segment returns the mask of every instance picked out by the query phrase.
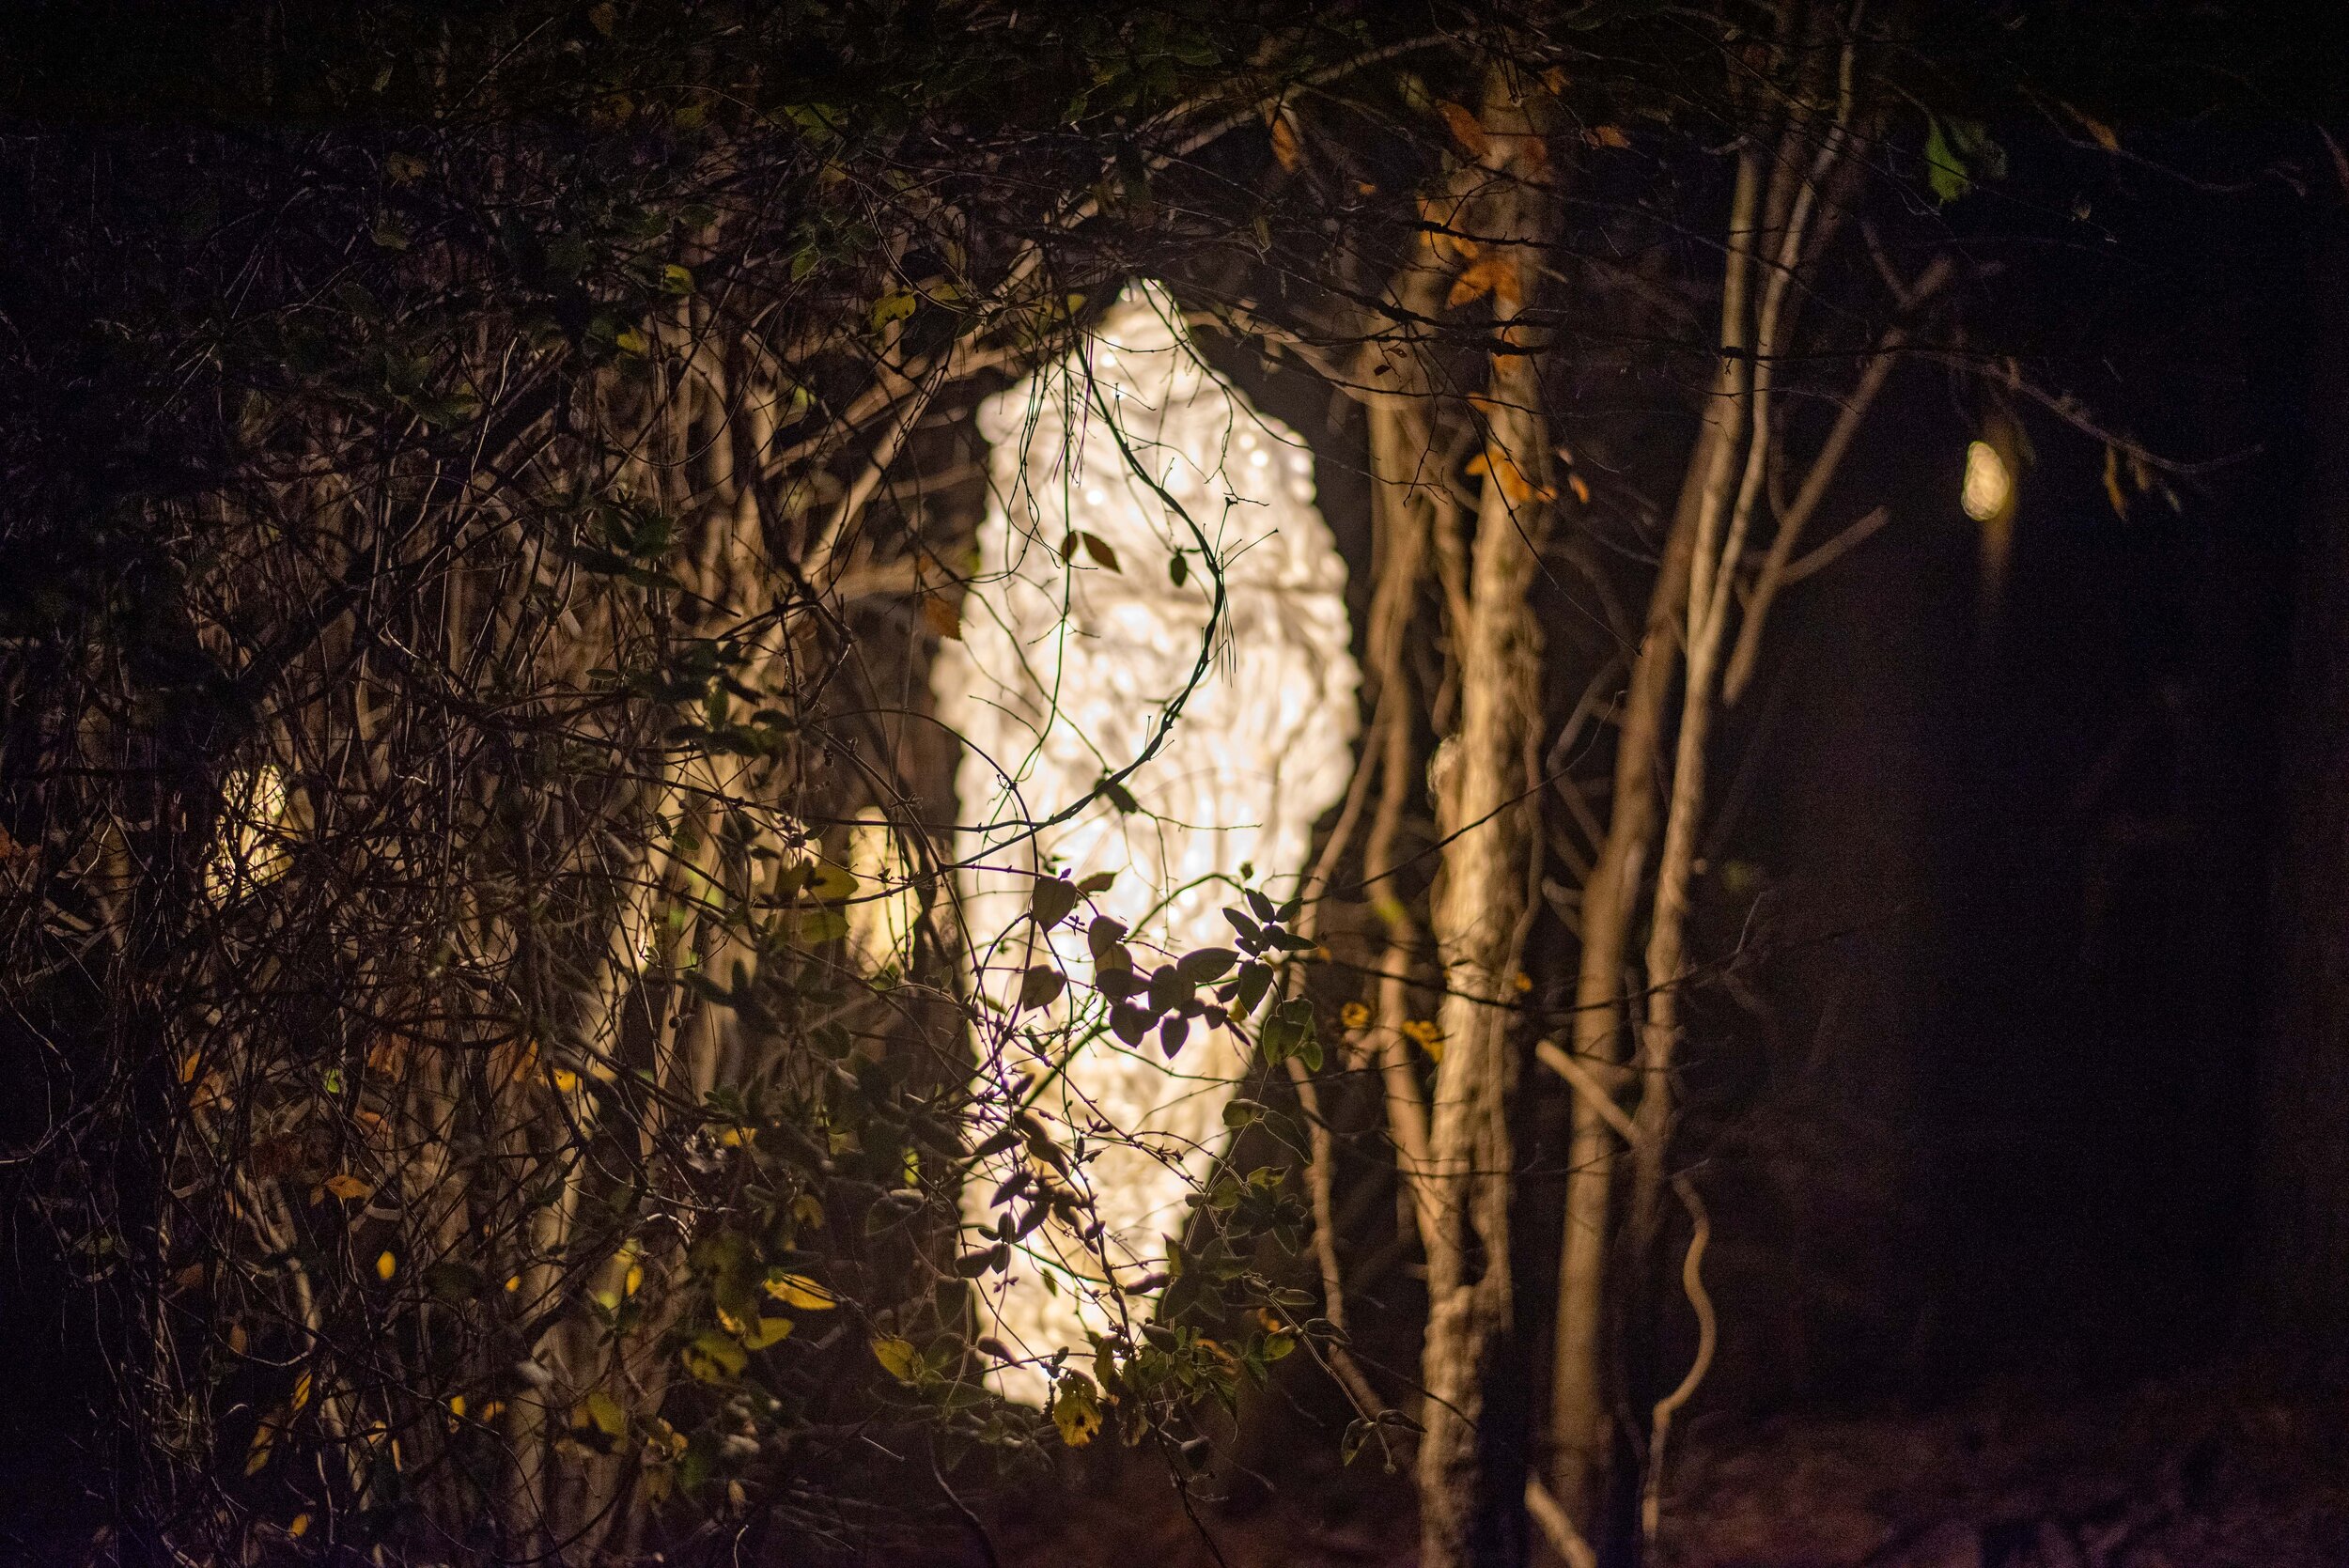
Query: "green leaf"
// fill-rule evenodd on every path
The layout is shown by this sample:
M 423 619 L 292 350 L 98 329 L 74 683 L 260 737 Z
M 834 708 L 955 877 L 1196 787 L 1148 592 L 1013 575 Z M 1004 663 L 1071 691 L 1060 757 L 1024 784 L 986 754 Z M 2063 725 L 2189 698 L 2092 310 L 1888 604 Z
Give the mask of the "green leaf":
M 777 1316 L 760 1316 L 753 1321 L 740 1335 L 740 1342 L 746 1350 L 760 1350 L 778 1343 L 790 1334 L 795 1327 L 792 1319 Z
M 872 1353 L 885 1371 L 897 1381 L 910 1383 L 915 1380 L 920 1364 L 919 1355 L 911 1342 L 898 1336 L 877 1336 L 869 1342 Z
M 878 331 L 891 322 L 909 318 L 914 311 L 917 298 L 910 291 L 899 289 L 883 294 L 876 301 L 871 308 L 870 316 L 873 327 Z
M 1979 180 L 1996 180 L 2005 177 L 2006 154 L 1980 121 L 1953 118 L 1946 120 L 1929 114 L 1923 153 L 1928 182 L 1938 203 L 1946 205 L 1966 195 Z
M 1308 999 L 1297 998 L 1280 1003 L 1259 1031 L 1259 1043 L 1268 1061 L 1276 1064 L 1294 1055 L 1303 1059 L 1309 1067 L 1319 1067 L 1320 1055 L 1312 1003 Z
M 837 939 L 847 935 L 848 924 L 846 914 L 837 908 L 826 908 L 800 912 L 793 921 L 794 935 L 801 945 L 814 946 Z
M 695 1337 L 682 1351 L 682 1359 L 690 1374 L 697 1380 L 708 1383 L 726 1382 L 739 1375 L 747 1365 L 748 1354 L 734 1338 L 715 1330 L 706 1330 Z

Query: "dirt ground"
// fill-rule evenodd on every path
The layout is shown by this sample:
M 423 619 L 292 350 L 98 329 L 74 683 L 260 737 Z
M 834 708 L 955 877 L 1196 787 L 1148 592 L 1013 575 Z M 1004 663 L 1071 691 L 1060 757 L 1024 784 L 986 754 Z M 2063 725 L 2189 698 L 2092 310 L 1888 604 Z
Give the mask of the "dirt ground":
M 1755 1425 L 1715 1420 L 1695 1423 L 1672 1480 L 1658 1568 L 2349 1568 L 2349 1382 L 2283 1382 L 2236 1372 L 2195 1376 L 2109 1394 L 2055 1397 L 2023 1389 L 1996 1389 L 1952 1408 L 1796 1415 Z M 1300 1445 L 1279 1456 L 1279 1475 L 1225 1476 L 1180 1498 L 1163 1467 L 1138 1456 L 1069 1465 L 1061 1486 L 1041 1485 L 993 1504 L 989 1532 L 1003 1568 L 1405 1568 L 1417 1560 L 1408 1489 L 1367 1457 L 1348 1471 Z M 985 1561 L 975 1543 L 965 1543 L 972 1564 Z

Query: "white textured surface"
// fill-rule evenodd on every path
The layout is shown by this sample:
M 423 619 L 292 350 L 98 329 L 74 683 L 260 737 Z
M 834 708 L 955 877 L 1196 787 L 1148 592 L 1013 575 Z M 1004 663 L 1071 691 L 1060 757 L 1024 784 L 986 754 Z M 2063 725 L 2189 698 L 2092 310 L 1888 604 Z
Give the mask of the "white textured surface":
M 988 1039 L 982 1072 L 1001 1107 L 1023 1073 L 1044 1081 L 1034 1105 L 1066 1148 L 1083 1147 L 1076 1185 L 1092 1196 L 1115 1276 L 1128 1285 L 1156 1270 L 1222 1139 L 1221 1113 L 1245 1065 L 1229 1032 L 1197 1028 L 1171 1063 L 1149 1036 L 1139 1052 L 1087 1026 L 1101 1016 L 1082 930 L 1092 914 L 1108 914 L 1131 927 L 1137 966 L 1232 939 L 1222 914 L 1244 863 L 1279 897 L 1302 871 L 1314 821 L 1338 800 L 1348 777 L 1358 681 L 1343 599 L 1345 567 L 1315 504 L 1310 456 L 1292 431 L 1255 411 L 1197 358 L 1162 287 L 1139 283 L 1109 313 L 1088 349 L 984 404 L 980 428 L 992 446 L 992 501 L 980 531 L 980 573 L 962 609 L 963 642 L 944 644 L 933 675 L 940 717 L 967 742 L 957 782 L 961 822 L 961 917 L 987 996 L 1007 1004 L 1023 968 L 1045 957 L 1024 915 L 1037 869 L 1116 873 L 1116 883 L 1053 935 L 1055 955 L 1077 986 L 1048 1013 L 1021 1015 L 1028 1035 Z M 1147 1301 L 1097 1299 L 1102 1265 L 1057 1219 L 1030 1234 L 1007 1275 L 982 1278 L 989 1331 L 1023 1356 L 1086 1350 L 1086 1329 Z M 1123 817 L 1104 800 L 1031 840 L 1019 824 L 1057 814 L 1139 756 L 1197 663 L 1213 603 L 1192 525 L 1221 563 L 1228 598 L 1208 675 L 1187 700 L 1162 750 L 1127 782 L 1143 811 Z M 989 1222 L 989 1199 L 1016 1155 L 972 1175 L 965 1218 Z M 1059 553 L 1072 526 L 1113 549 L 1120 572 Z M 998 1377 L 1005 1393 L 1040 1402 L 1047 1385 L 1037 1370 L 1012 1367 Z M 1170 581 L 1170 555 L 1190 548 L 1187 583 Z

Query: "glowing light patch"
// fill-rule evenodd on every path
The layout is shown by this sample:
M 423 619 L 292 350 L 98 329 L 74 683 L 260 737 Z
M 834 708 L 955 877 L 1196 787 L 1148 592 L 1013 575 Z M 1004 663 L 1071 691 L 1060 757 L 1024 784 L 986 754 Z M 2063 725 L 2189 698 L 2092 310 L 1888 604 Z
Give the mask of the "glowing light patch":
M 1977 522 L 1992 521 L 2003 516 L 2014 504 L 2015 489 L 2013 473 L 1998 450 L 1987 442 L 1976 441 L 1969 444 L 1961 489 L 1961 505 L 1967 516 Z
M 1278 894 L 1304 867 L 1313 824 L 1344 792 L 1358 718 L 1341 559 L 1314 502 L 1310 459 L 1293 431 L 1258 413 L 1198 358 L 1159 285 L 1129 287 L 1086 348 L 982 406 L 979 427 L 992 446 L 993 500 L 979 530 L 980 571 L 963 608 L 963 640 L 943 644 L 933 675 L 939 716 L 967 742 L 958 775 L 960 920 L 997 1019 L 1011 1020 L 1023 970 L 1050 960 L 1078 983 L 1059 1001 L 990 1030 L 980 1068 L 999 1111 L 1023 1100 L 1073 1160 L 1064 1183 L 1104 1228 L 1097 1251 L 1064 1219 L 1046 1219 L 1019 1241 L 1009 1272 L 979 1279 L 988 1331 L 1024 1358 L 1085 1348 L 1111 1312 L 1148 1311 L 1113 1294 L 1156 1274 L 1222 1138 L 1221 1115 L 1246 1065 L 1230 1034 L 1196 1028 L 1173 1062 L 1098 1034 L 1084 924 L 1097 914 L 1124 923 L 1141 966 L 1231 939 L 1221 914 L 1247 865 Z M 1124 782 L 1139 810 L 1122 814 L 1108 797 L 1034 835 L 1024 824 L 1055 815 L 1143 754 L 1211 640 L 1213 658 L 1156 755 Z M 1038 871 L 1115 878 L 1047 939 L 1023 919 Z M 990 1224 L 993 1192 L 1024 1157 L 1015 1152 L 972 1173 L 965 1218 Z M 996 1379 L 1005 1393 L 1041 1404 L 1048 1384 L 1034 1366 L 1012 1366 Z M 1220 565 L 1228 602 L 1212 629 L 1209 558 Z
M 910 864 L 897 835 L 884 823 L 859 823 L 850 830 L 848 868 L 859 883 L 855 896 L 846 905 L 848 946 L 863 970 L 873 973 L 902 969 L 911 949 L 921 907 L 910 881 Z
M 286 836 L 293 806 L 285 772 L 274 765 L 266 763 L 235 775 L 225 796 L 218 841 L 205 873 L 205 892 L 218 905 L 241 897 L 272 881 L 290 865 L 291 854 Z

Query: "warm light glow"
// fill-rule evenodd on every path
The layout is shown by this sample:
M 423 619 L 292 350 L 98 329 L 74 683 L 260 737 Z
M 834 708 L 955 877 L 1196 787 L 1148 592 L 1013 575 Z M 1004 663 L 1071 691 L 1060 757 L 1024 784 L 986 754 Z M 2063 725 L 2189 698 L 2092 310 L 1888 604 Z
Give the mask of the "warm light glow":
M 1968 517 L 1978 522 L 1989 522 L 2003 517 L 2014 504 L 2015 488 L 2012 470 L 1993 444 L 1978 440 L 1969 444 L 1961 491 L 1961 504 Z
M 1221 912 L 1248 865 L 1261 886 L 1292 887 L 1309 851 L 1312 824 L 1339 799 L 1348 774 L 1358 681 L 1343 599 L 1345 567 L 1315 504 L 1310 458 L 1293 431 L 1261 415 L 1198 359 L 1163 288 L 1143 283 L 1119 301 L 1088 348 L 985 404 L 980 427 L 992 445 L 993 499 L 980 530 L 981 570 L 962 611 L 963 641 L 943 647 L 934 676 L 940 717 L 967 740 L 958 778 L 961 918 L 985 996 L 1006 1017 L 1023 968 L 1051 957 L 1079 983 L 1092 974 L 1083 924 L 1102 913 L 1131 927 L 1138 960 L 1231 941 Z M 1099 1006 L 1081 984 L 1050 1009 L 1020 1015 L 1024 1043 L 1007 1027 L 984 1043 L 983 1072 L 999 1106 L 1033 1083 L 1033 1108 L 1080 1160 L 1071 1184 L 1093 1198 L 1117 1284 L 1156 1273 L 1222 1139 L 1221 1115 L 1246 1065 L 1228 1033 L 1197 1030 L 1172 1063 L 1101 1034 L 1068 1051 L 1067 1024 Z M 1098 1259 L 1056 1219 L 1025 1237 L 1007 1275 L 981 1278 L 990 1332 L 1023 1356 L 1086 1350 L 1086 1329 L 1102 1326 Z M 1228 597 L 1207 675 L 1187 699 L 1162 751 L 1125 782 L 1142 810 L 1122 815 L 1106 799 L 1031 839 L 1021 824 L 1057 813 L 1141 755 L 1197 664 L 1214 602 L 1201 541 L 1221 567 Z M 1049 955 L 1023 916 L 1037 870 L 1115 874 L 1114 883 L 1052 935 Z M 1016 1154 L 972 1174 L 965 1218 L 982 1223 Z M 1043 1374 L 1015 1367 L 997 1379 L 1007 1394 L 1040 1402 Z
M 857 889 L 846 908 L 848 947 L 865 972 L 902 970 L 911 947 L 921 907 L 910 881 L 910 865 L 896 833 L 885 823 L 858 823 L 849 831 L 848 869 L 856 879 Z
M 236 775 L 224 799 L 219 840 L 205 876 L 206 893 L 217 904 L 241 897 L 283 874 L 291 859 L 285 832 L 292 806 L 286 774 L 272 763 Z

